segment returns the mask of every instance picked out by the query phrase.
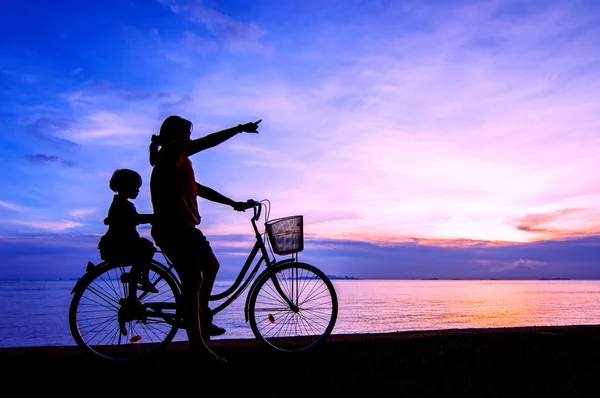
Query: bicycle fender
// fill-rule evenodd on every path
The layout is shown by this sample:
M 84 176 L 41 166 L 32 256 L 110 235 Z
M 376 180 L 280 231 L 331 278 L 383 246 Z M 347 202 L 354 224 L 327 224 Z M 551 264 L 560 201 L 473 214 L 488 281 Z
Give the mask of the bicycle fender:
M 72 294 L 76 292 L 82 288 L 81 286 L 87 284 L 88 281 L 96 276 L 99 270 L 101 271 L 104 266 L 108 264 L 107 262 L 102 262 L 95 266 L 96 267 L 86 269 L 86 273 L 80 278 L 77 281 L 71 292 L 71 294 Z
M 247 295 L 246 298 L 244 309 L 245 322 L 247 323 L 249 320 L 248 315 L 249 301 L 252 294 L 259 281 L 264 277 L 264 275 L 269 273 L 269 269 L 266 269 L 260 273 L 251 286 Z M 273 269 L 276 269 L 281 266 L 290 263 L 296 262 L 296 259 L 287 259 L 276 262 L 273 266 Z

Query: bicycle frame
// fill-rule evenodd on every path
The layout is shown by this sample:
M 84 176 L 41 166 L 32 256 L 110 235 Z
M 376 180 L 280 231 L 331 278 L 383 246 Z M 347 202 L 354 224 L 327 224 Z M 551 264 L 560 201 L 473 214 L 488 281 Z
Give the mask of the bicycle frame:
M 226 298 L 226 300 L 218 306 L 212 309 L 213 315 L 218 313 L 229 306 L 234 301 L 247 289 L 251 282 L 259 280 L 256 275 L 264 261 L 266 268 L 260 275 L 270 272 L 279 265 L 297 261 L 297 254 L 290 259 L 286 259 L 277 261 L 270 256 L 260 231 L 256 223 L 260 217 L 263 204 L 260 202 L 256 202 L 253 208 L 254 214 L 251 219 L 251 223 L 255 234 L 256 241 L 236 279 L 231 286 L 222 292 L 209 296 L 209 301 L 218 301 Z M 272 281 L 277 291 L 290 307 L 294 311 L 298 311 L 298 308 L 282 290 L 277 279 L 273 276 Z M 180 284 L 180 282 L 174 271 L 173 273 L 174 266 L 164 252 L 159 251 L 165 259 L 168 271 L 174 275 L 174 279 Z M 248 294 L 244 307 L 245 321 L 248 322 L 248 303 L 250 294 Z M 261 255 L 249 274 L 248 272 L 260 251 Z M 149 304 L 150 307 L 163 307 L 164 305 Z M 249 293 L 255 288 L 253 284 Z
M 215 307 L 212 313 L 219 313 L 246 292 L 244 310 L 245 320 L 258 340 L 279 352 L 299 352 L 321 343 L 333 330 L 338 310 L 337 294 L 330 280 L 322 271 L 310 264 L 299 262 L 298 254 L 303 248 L 302 220 L 298 216 L 269 220 L 270 202 L 266 199 L 260 202 L 249 202 L 248 209 L 253 208 L 251 222 L 255 235 L 255 241 L 234 282 L 223 291 L 208 297 Z M 71 293 L 75 294 L 69 307 L 69 327 L 76 342 L 85 351 L 105 359 L 124 361 L 146 358 L 166 348 L 177 334 L 178 330 L 187 326 L 181 314 L 182 284 L 174 264 L 163 251 L 159 251 L 166 261 L 152 260 L 150 266 L 151 280 L 159 292 L 148 293 L 137 288 L 138 276 L 131 273 L 132 264 L 106 261 L 96 265 L 88 261 L 85 274 L 78 280 Z M 264 206 L 265 230 L 256 225 Z M 292 255 L 279 261 L 276 255 Z M 302 341 L 288 338 L 305 337 Z

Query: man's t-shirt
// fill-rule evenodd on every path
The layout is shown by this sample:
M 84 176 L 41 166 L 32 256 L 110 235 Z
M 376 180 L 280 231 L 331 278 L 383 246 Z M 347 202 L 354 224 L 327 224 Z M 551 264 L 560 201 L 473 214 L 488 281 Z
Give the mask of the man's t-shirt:
M 183 143 L 169 143 L 161 147 L 157 154 L 156 161 L 151 174 L 150 187 L 155 226 L 169 226 L 173 227 L 184 226 L 194 227 L 200 224 L 200 216 L 198 211 L 196 181 L 191 162 L 186 153 L 187 145 Z

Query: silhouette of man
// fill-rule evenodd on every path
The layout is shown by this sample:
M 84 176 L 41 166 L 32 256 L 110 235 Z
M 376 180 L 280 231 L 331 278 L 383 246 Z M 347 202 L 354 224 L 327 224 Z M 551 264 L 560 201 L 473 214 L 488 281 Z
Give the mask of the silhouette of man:
M 197 227 L 200 223 L 197 200 L 197 196 L 211 201 L 231 206 L 237 211 L 243 211 L 253 206 L 245 202 L 237 202 L 208 187 L 197 183 L 189 156 L 216 146 L 241 132 L 256 133 L 260 121 L 248 123 L 213 133 L 197 139 L 191 140 L 192 122 L 177 116 L 169 116 L 162 123 L 159 135 L 153 135 L 150 147 L 150 162 L 153 167 L 150 183 L 151 198 L 154 212 L 154 220 L 151 232 L 154 241 L 172 261 L 182 283 L 181 314 L 185 324 L 190 350 L 210 360 L 227 361 L 216 355 L 205 343 L 212 336 L 224 334 L 226 330 L 217 326 L 212 322 L 212 313 L 208 306 L 209 300 L 219 267 L 219 263 L 202 231 Z

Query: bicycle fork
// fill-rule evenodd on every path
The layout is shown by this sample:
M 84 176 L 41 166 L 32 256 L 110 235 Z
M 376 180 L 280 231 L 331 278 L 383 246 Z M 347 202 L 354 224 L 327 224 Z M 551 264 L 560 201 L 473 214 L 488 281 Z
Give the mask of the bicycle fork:
M 276 290 L 285 301 L 294 313 L 298 313 L 300 309 L 299 306 L 294 303 L 285 293 L 281 287 L 275 273 L 271 274 L 271 279 Z M 294 293 L 294 286 L 295 280 L 294 278 L 292 285 L 292 297 Z M 297 278 L 297 274 L 295 277 Z

